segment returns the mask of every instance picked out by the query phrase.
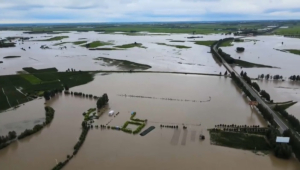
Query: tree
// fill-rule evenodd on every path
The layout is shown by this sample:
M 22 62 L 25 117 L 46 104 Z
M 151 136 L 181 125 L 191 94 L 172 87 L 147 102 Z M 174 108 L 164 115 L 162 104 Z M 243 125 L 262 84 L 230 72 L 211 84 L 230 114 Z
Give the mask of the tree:
M 269 79 L 270 75 L 268 73 L 265 78 L 267 81 Z
M 279 158 L 288 159 L 290 158 L 292 154 L 292 150 L 290 146 L 287 144 L 276 144 L 275 149 L 274 147 L 274 152 L 275 156 Z
M 255 82 L 253 82 L 252 85 L 255 90 L 259 92 L 260 92 L 260 88 L 258 84 Z
M 105 105 L 108 101 L 109 100 L 107 94 L 106 93 L 101 96 L 103 97 L 99 97 L 99 100 L 98 98 L 96 105 L 97 103 L 97 108 L 99 109 Z
M 10 140 L 12 140 L 16 138 L 17 136 L 16 132 L 14 131 L 10 131 L 8 134 L 9 141 Z
M 49 100 L 50 100 L 50 93 L 48 91 L 44 91 L 44 97 L 46 101 Z
M 270 101 L 270 95 L 264 90 L 263 89 L 260 93 L 262 97 L 263 97 L 267 100 Z

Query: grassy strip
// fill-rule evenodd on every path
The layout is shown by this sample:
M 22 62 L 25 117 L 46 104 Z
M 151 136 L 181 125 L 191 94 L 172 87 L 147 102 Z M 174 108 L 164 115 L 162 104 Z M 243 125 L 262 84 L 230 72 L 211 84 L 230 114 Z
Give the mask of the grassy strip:
M 99 41 L 94 41 L 92 42 L 84 45 L 80 45 L 83 47 L 90 48 L 95 48 L 100 46 L 111 45 L 112 45 L 112 43 Z
M 143 48 L 147 48 L 141 45 L 143 44 L 139 43 L 132 43 L 130 44 L 126 44 L 118 46 L 116 46 L 114 47 L 121 48 L 131 48 L 136 47 Z
M 259 135 L 255 135 L 242 133 L 231 132 L 217 131 L 209 131 L 210 133 L 210 139 L 213 144 L 223 146 L 240 149 L 251 150 L 263 150 L 261 151 L 269 150 L 271 149 L 264 136 Z
M 200 45 L 209 46 L 209 47 L 216 42 L 218 41 L 210 40 L 208 41 L 191 41 L 198 45 Z M 231 43 L 231 41 L 225 41 L 221 43 L 220 46 L 220 47 L 224 47 L 233 46 Z
M 191 41 L 198 45 L 200 45 L 209 46 L 209 47 L 217 41 Z
M 180 45 L 172 45 L 164 43 L 155 43 L 158 45 L 163 45 L 173 47 L 182 49 L 180 48 L 191 48 L 191 47 Z
M 37 40 L 40 41 L 57 41 L 67 38 L 69 38 L 69 36 L 56 36 L 58 37 L 53 37 L 48 39 L 42 40 Z
M 234 65 L 235 64 L 242 67 L 247 68 L 257 67 L 270 68 L 274 68 L 274 67 L 266 65 L 254 63 L 249 62 L 241 60 L 235 59 Z

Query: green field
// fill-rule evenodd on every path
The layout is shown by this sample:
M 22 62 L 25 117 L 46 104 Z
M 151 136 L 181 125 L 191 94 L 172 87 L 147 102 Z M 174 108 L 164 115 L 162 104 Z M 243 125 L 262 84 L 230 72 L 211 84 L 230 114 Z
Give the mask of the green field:
M 163 43 L 155 43 L 158 45 L 163 45 L 173 47 L 182 49 L 180 48 L 192 48 L 187 46 L 181 45 L 174 45 Z
M 57 37 L 53 37 L 48 39 L 42 40 L 37 40 L 40 41 L 56 41 L 61 40 L 67 38 L 69 38 L 69 36 L 55 36 Z
M 288 28 L 280 28 L 275 31 L 275 34 L 282 35 L 300 35 L 300 23 L 296 23 L 298 24 L 288 24 L 283 26 L 288 26 Z
M 64 85 L 71 87 L 80 85 L 85 84 L 93 80 L 93 73 L 77 71 L 75 72 L 57 72 L 56 68 L 43 69 L 39 70 L 32 68 L 23 68 L 31 74 L 14 75 L 10 75 L 0 76 L 0 110 L 4 110 L 9 108 L 6 98 L 3 94 L 2 88 L 7 96 L 12 107 L 31 100 L 42 91 L 58 89 L 63 89 Z M 21 92 L 18 91 L 17 88 L 21 90 Z
M 300 50 L 292 49 L 287 49 L 289 50 L 285 50 L 283 51 L 287 51 L 294 54 L 299 55 L 300 55 Z
M 28 81 L 32 84 L 34 85 L 37 84 L 41 84 L 42 82 L 42 81 L 33 75 L 31 74 L 21 74 L 20 76 Z
M 139 43 L 132 43 L 130 44 L 126 44 L 118 46 L 116 46 L 114 47 L 121 48 L 131 48 L 136 47 L 143 48 L 147 48 L 141 45 L 143 44 Z
M 223 146 L 239 149 L 252 150 L 258 150 L 263 151 L 270 150 L 271 148 L 268 143 L 264 136 L 251 134 L 241 133 L 235 132 L 231 132 L 217 131 L 219 132 L 214 131 L 210 131 L 210 139 L 213 144 Z
M 91 48 L 95 48 L 101 46 L 110 45 L 114 45 L 112 43 L 99 41 L 93 41 L 93 42 L 83 45 L 82 46 L 82 47 Z

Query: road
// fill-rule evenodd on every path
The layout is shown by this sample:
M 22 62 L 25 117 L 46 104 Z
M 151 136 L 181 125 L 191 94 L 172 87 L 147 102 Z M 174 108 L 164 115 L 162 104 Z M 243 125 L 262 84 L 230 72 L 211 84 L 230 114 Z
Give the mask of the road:
M 214 47 L 213 48 L 213 49 L 216 53 L 218 56 L 218 57 L 222 59 L 222 63 L 227 70 L 230 72 L 228 73 L 234 72 L 236 75 L 240 80 L 246 88 L 252 95 L 257 101 L 260 104 L 265 108 L 273 115 L 274 119 L 274 121 L 278 124 L 280 132 L 282 133 L 289 128 L 279 117 L 264 101 L 260 96 L 260 95 L 256 93 L 256 91 L 251 87 L 253 86 L 248 85 L 240 75 L 240 74 L 235 71 L 220 55 L 218 52 L 217 45 L 216 43 Z

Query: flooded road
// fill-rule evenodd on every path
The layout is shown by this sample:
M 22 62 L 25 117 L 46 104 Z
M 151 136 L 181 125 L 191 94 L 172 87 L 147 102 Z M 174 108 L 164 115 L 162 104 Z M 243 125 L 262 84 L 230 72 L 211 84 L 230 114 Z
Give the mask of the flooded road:
M 88 94 L 101 95 L 107 92 L 109 99 L 109 108 L 120 113 L 115 117 L 108 116 L 107 112 L 102 115 L 99 120 L 95 120 L 95 125 L 106 124 L 113 126 L 122 126 L 130 117 L 131 111 L 136 111 L 138 119 L 148 119 L 145 129 L 151 126 L 157 127 L 145 136 L 127 134 L 119 131 L 94 129 L 90 131 L 82 147 L 77 154 L 64 169 L 136 169 L 143 167 L 143 169 L 181 169 L 185 167 L 192 169 L 200 168 L 209 169 L 249 169 L 295 170 L 300 168 L 299 163 L 294 159 L 286 161 L 275 158 L 271 154 L 264 156 L 258 156 L 250 151 L 246 151 L 211 145 L 209 141 L 209 135 L 206 129 L 218 124 L 258 125 L 265 126 L 265 121 L 254 111 L 249 106 L 246 99 L 242 100 L 240 92 L 232 83 L 231 79 L 220 77 L 162 74 L 113 74 L 102 76 L 98 74 L 93 82 L 70 89 L 72 91 L 83 92 Z M 80 128 L 83 118 L 82 113 L 88 109 L 96 106 L 96 100 L 62 95 L 51 100 L 48 104 L 54 108 L 56 112 L 52 123 L 37 134 L 15 143 L 0 151 L 0 169 L 37 169 L 51 169 L 56 163 L 65 159 L 67 154 L 71 154 L 74 146 L 80 134 Z M 43 117 L 44 112 L 40 113 L 43 107 L 43 100 L 36 100 L 34 104 L 27 104 L 11 112 L 12 117 L 7 116 L 6 120 L 13 120 L 14 114 L 31 107 L 30 119 L 37 119 Z M 157 98 L 181 99 L 185 101 L 164 100 L 128 97 L 120 96 L 120 94 L 143 96 L 149 96 Z M 160 124 L 171 125 L 187 125 L 187 130 L 180 129 L 176 131 L 168 128 L 159 128 Z M 206 136 L 206 140 L 200 142 L 198 138 L 201 132 Z M 210 102 L 193 102 L 193 100 L 200 101 L 206 101 L 211 98 Z M 0 123 L 1 129 L 5 124 Z M 40 162 L 35 164 L 31 162 Z

